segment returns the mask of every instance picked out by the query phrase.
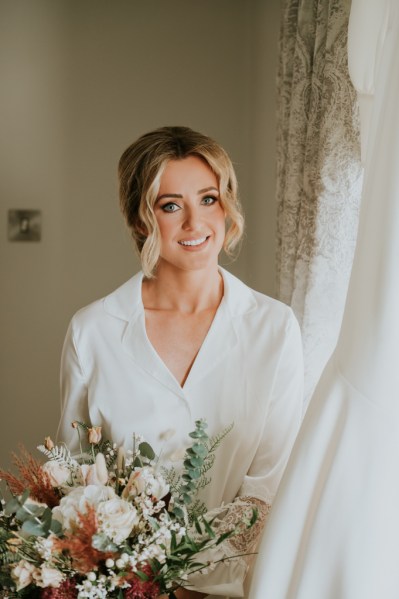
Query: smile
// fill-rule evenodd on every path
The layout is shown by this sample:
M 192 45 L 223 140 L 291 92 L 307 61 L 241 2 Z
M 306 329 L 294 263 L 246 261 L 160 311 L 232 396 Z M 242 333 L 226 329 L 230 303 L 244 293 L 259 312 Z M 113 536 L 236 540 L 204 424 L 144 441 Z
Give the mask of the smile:
M 202 238 L 194 240 L 188 240 L 182 241 L 184 240 L 177 242 L 181 245 L 186 246 L 196 246 L 200 245 L 205 242 L 208 238 L 209 237 L 202 237 Z

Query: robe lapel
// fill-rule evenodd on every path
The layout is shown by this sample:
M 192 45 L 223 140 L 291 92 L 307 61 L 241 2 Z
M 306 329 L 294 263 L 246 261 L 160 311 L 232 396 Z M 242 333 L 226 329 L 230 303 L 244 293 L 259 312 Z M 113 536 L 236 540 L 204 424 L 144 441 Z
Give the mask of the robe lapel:
M 233 323 L 230 315 L 228 311 L 225 299 L 223 299 L 220 305 L 206 337 L 199 351 L 187 378 L 183 389 L 187 392 L 198 383 L 212 370 L 217 367 L 225 358 L 227 354 L 232 350 L 237 343 L 238 339 L 237 335 L 233 327 Z
M 256 302 L 254 292 L 228 272 L 221 268 L 224 284 L 224 296 L 210 328 L 191 369 L 183 388 L 168 369 L 151 344 L 146 334 L 144 310 L 141 297 L 141 289 L 143 274 L 140 272 L 114 292 L 105 298 L 104 305 L 106 312 L 115 317 L 126 321 L 127 325 L 121 340 L 124 349 L 135 363 L 151 376 L 177 395 L 186 399 L 190 389 L 221 363 L 232 350 L 238 342 L 238 336 L 235 325 L 245 313 L 256 308 Z
M 122 339 L 122 344 L 125 350 L 136 364 L 163 385 L 180 397 L 185 398 L 184 391 L 176 379 L 166 366 L 151 344 L 147 336 L 145 329 L 145 322 L 144 311 L 138 313 L 134 319 L 129 322 Z

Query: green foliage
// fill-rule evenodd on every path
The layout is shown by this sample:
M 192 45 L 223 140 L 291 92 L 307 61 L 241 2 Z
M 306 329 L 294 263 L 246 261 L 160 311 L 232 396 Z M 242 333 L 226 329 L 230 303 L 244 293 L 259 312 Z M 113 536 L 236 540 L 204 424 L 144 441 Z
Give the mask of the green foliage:
M 185 511 L 187 511 L 190 525 L 207 511 L 205 504 L 196 497 L 199 491 L 208 485 L 211 480 L 204 475 L 213 467 L 215 459 L 215 452 L 225 437 L 233 427 L 233 423 L 225 429 L 217 436 L 210 438 L 206 432 L 207 424 L 204 420 L 197 420 L 195 423 L 196 429 L 188 434 L 194 441 L 193 445 L 186 450 L 183 462 L 183 470 L 180 478 L 174 468 L 167 469 L 163 468 L 163 473 L 169 485 L 174 496 L 174 503 L 172 511 L 177 518 L 181 518 Z
M 14 517 L 19 524 L 22 524 L 21 529 L 27 536 L 40 536 L 47 537 L 51 532 L 57 535 L 61 533 L 61 527 L 60 523 L 52 518 L 52 512 L 50 508 L 43 505 L 38 505 L 29 501 L 29 490 L 26 490 L 21 497 L 14 496 L 4 505 L 4 515 L 10 517 Z M 9 522 L 9 530 L 11 530 L 11 522 Z M 5 525 L 5 521 L 3 518 L 3 525 Z

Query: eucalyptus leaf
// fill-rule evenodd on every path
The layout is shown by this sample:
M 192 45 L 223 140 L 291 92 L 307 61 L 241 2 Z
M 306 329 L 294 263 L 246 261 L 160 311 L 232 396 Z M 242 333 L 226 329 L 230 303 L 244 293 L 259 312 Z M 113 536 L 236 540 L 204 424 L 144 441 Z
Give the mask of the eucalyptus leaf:
M 28 519 L 31 518 L 32 515 L 26 511 L 26 510 L 23 505 L 17 510 L 16 515 L 16 517 L 18 521 L 22 523 L 23 522 Z
M 203 439 L 207 439 L 208 437 L 208 436 L 205 431 L 199 430 L 197 430 L 190 433 L 189 434 L 190 437 L 196 439 L 196 438 Z
M 197 456 L 204 458 L 208 454 L 208 450 L 207 449 L 204 445 L 198 443 L 194 443 L 196 444 L 193 444 L 192 449 L 196 455 Z
M 7 516 L 11 516 L 11 515 L 16 513 L 19 508 L 21 507 L 21 503 L 17 497 L 13 497 L 13 498 L 9 500 L 5 506 L 4 511 Z
M 26 489 L 23 493 L 20 499 L 20 503 L 23 505 L 26 501 L 28 498 L 30 494 L 30 490 L 28 489 Z
M 172 512 L 175 516 L 181 520 L 184 519 L 184 512 L 179 506 L 175 506 L 172 511 Z
M 50 508 L 48 506 L 44 511 L 42 517 L 41 517 L 43 524 L 44 528 L 48 531 L 50 529 L 52 517 L 52 512 Z
M 139 448 L 141 456 L 148 458 L 149 460 L 153 460 L 155 457 L 155 453 L 151 446 L 146 442 L 143 442 L 139 444 Z
M 201 471 L 197 469 L 190 469 L 187 471 L 190 477 L 190 478 L 195 480 L 200 478 L 201 476 Z
M 46 531 L 41 523 L 39 523 L 34 519 L 29 519 L 24 522 L 22 526 L 22 530 L 26 533 L 31 536 L 46 536 Z
M 106 534 L 102 533 L 92 535 L 92 547 L 100 551 L 107 552 L 116 552 L 118 548 L 109 538 Z
M 27 502 L 20 508 L 29 514 L 27 515 L 39 517 L 44 513 L 46 509 L 50 509 L 49 508 L 45 508 L 45 506 L 35 504 Z
M 50 531 L 56 535 L 57 536 L 59 536 L 62 531 L 62 527 L 61 523 L 57 520 L 56 519 L 52 519 L 50 527 Z
M 202 466 L 203 462 L 203 459 L 199 457 L 193 457 L 189 460 L 189 464 L 186 465 L 189 467 L 193 467 L 197 468 Z

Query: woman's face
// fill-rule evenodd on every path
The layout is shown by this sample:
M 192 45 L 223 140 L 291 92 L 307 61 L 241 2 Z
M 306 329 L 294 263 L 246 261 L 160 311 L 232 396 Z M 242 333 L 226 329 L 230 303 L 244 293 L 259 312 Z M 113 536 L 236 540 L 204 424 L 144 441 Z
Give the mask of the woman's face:
M 165 261 L 176 269 L 191 270 L 210 268 L 217 266 L 218 256 L 223 246 L 225 234 L 225 214 L 219 199 L 219 184 L 216 176 L 206 162 L 195 156 L 190 156 L 184 159 L 168 161 L 160 181 L 160 187 L 154 209 L 160 232 L 161 240 L 161 248 L 159 266 Z

